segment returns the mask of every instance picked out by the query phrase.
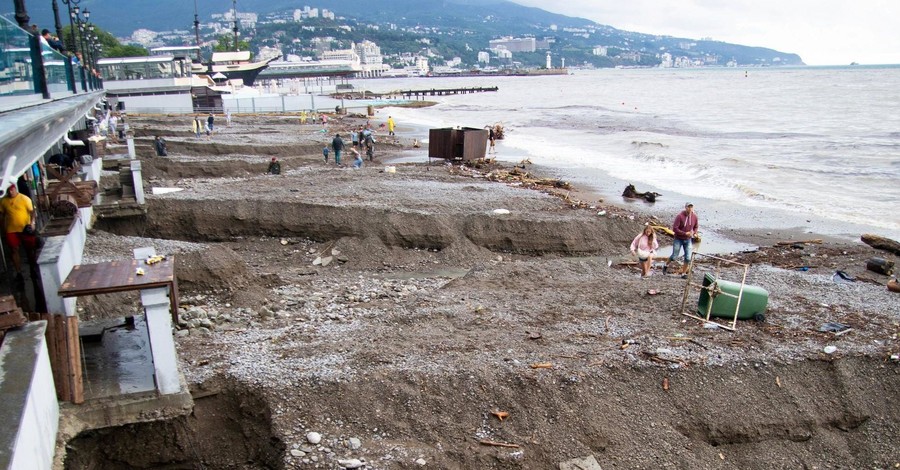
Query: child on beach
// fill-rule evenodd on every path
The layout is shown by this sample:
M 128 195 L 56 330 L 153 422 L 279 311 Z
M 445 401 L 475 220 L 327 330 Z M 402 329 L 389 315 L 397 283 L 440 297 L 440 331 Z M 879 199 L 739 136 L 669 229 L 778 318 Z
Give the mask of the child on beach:
M 329 157 L 329 155 L 330 151 L 327 145 L 323 147 L 322 151 L 324 159 L 324 161 L 327 165 Z
M 355 155 L 353 166 L 356 170 L 362 168 L 363 164 L 363 160 L 362 155 L 357 149 L 351 147 L 350 151 Z

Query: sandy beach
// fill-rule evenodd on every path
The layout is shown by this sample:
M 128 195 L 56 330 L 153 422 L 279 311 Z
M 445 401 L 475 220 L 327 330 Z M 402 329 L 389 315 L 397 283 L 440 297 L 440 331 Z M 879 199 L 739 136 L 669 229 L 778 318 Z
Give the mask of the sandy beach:
M 321 149 L 333 137 L 366 122 L 362 116 L 332 119 L 323 133 L 320 125 L 300 125 L 296 116 L 235 116 L 232 126 L 221 126 L 210 140 L 194 138 L 184 117 L 129 116 L 143 167 L 149 210 L 145 218 L 100 220 L 88 239 L 84 262 L 129 258 L 133 247 L 152 245 L 161 253 L 175 255 L 183 312 L 176 336 L 181 368 L 197 402 L 190 417 L 71 437 L 66 468 L 88 468 L 88 462 L 144 468 L 201 463 L 210 468 L 558 468 L 560 462 L 592 455 L 603 468 L 889 468 L 898 463 L 894 436 L 899 435 L 900 295 L 887 290 L 888 277 L 866 270 L 866 260 L 875 256 L 898 262 L 897 256 L 857 242 L 784 224 L 766 225 L 766 218 L 717 229 L 711 245 L 744 249 L 721 257 L 750 265 L 746 282 L 769 292 L 765 321 L 739 321 L 734 333 L 681 315 L 682 307 L 695 312 L 699 291 L 691 288 L 684 302 L 686 280 L 657 271 L 641 279 L 627 248 L 646 222 L 669 226 L 676 212 L 609 196 L 623 189 L 568 186 L 558 170 L 500 163 L 472 167 L 398 160 L 413 144 L 401 123 L 396 139 L 377 132 L 376 162 L 357 170 L 323 163 Z M 82 320 L 137 313 L 137 298 L 115 295 L 78 300 Z M 708 272 L 740 282 L 742 269 L 710 259 L 694 265 L 694 283 Z M 168 140 L 169 157 L 154 157 L 151 142 L 156 134 Z M 282 175 L 265 175 L 271 157 L 281 161 Z M 827 322 L 852 328 L 840 334 L 819 330 Z M 668 256 L 672 240 L 662 236 L 660 257 Z M 180 188 L 177 192 L 153 195 L 151 188 Z M 114 186 L 119 174 L 110 171 L 103 183 Z M 164 454 L 148 451 L 155 445 L 167 448 Z M 846 283 L 837 270 L 856 280 Z

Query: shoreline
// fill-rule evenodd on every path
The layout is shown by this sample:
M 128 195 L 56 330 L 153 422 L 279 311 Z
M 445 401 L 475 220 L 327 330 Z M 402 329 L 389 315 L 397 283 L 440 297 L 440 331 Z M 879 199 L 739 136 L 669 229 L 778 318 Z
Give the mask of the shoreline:
M 891 238 L 892 234 L 888 229 L 835 220 L 812 214 L 804 214 L 767 207 L 756 207 L 708 198 L 688 196 L 667 190 L 653 203 L 626 199 L 620 195 L 627 184 L 634 183 L 613 177 L 601 169 L 582 167 L 560 167 L 537 163 L 528 166 L 527 171 L 546 177 L 558 178 L 573 183 L 573 193 L 581 195 L 578 199 L 589 201 L 603 200 L 603 204 L 633 212 L 643 218 L 655 218 L 668 227 L 686 202 L 693 202 L 700 219 L 701 232 L 704 240 L 703 250 L 711 254 L 724 254 L 750 250 L 779 241 L 815 238 L 838 244 L 861 244 L 860 235 L 871 233 Z M 423 149 L 403 149 L 389 161 L 397 163 L 428 163 L 427 150 L 428 124 L 413 122 L 402 126 L 404 133 L 419 140 Z M 505 148 L 502 140 L 497 140 L 497 162 L 513 165 L 527 159 L 539 159 L 539 157 L 517 148 Z M 636 189 L 641 192 L 663 192 L 659 188 L 639 182 Z

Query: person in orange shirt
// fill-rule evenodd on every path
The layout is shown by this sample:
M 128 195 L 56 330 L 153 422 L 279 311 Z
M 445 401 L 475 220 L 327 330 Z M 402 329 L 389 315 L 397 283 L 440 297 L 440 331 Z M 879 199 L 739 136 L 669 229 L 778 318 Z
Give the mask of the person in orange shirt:
M 0 215 L 5 232 L 5 238 L 10 248 L 12 261 L 17 273 L 17 280 L 22 280 L 22 272 L 20 252 L 20 247 L 24 246 L 29 263 L 35 262 L 36 239 L 35 232 L 35 213 L 33 204 L 30 198 L 19 193 L 15 184 L 8 188 L 5 198 L 0 199 Z

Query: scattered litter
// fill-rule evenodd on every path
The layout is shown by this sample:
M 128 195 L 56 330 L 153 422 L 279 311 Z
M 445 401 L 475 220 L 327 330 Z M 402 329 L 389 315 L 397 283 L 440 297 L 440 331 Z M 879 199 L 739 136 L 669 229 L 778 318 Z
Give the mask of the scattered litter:
M 480 440 L 479 442 L 481 445 L 501 447 L 510 448 L 519 448 L 520 446 L 516 444 L 500 442 L 493 441 L 487 440 Z
M 893 274 L 894 266 L 894 262 L 886 260 L 882 258 L 877 257 L 873 257 L 866 262 L 866 266 L 867 270 L 871 271 L 888 276 L 890 276 Z
M 822 350 L 827 354 L 832 354 L 837 351 L 837 347 L 833 346 L 827 346 Z
M 542 338 L 542 334 L 539 332 L 527 332 L 528 334 L 528 339 L 533 340 L 540 339 Z
M 722 327 L 717 323 L 713 322 L 705 322 L 703 326 L 704 329 L 718 329 Z
M 547 362 L 544 362 L 540 363 L 534 363 L 529 366 L 533 369 L 549 369 L 553 367 L 552 363 Z
M 493 213 L 499 215 L 503 215 L 510 214 L 510 211 L 506 209 L 497 209 L 493 210 Z
M 607 213 L 607 211 L 603 210 L 602 210 L 597 213 L 598 216 L 605 216 Z
M 285 246 L 289 244 L 288 240 L 284 239 L 281 239 L 280 241 L 281 245 Z
M 648 295 L 653 296 L 660 294 L 660 292 L 654 289 L 649 289 L 647 292 Z
M 823 323 L 819 328 L 819 332 L 824 332 L 839 333 L 851 329 L 850 325 L 834 322 Z
M 508 417 L 509 417 L 509 413 L 504 411 L 500 411 L 499 410 L 495 411 L 491 411 L 491 414 L 497 417 L 500 422 L 501 420 L 501 422 Z
M 668 377 L 664 377 L 662 383 L 662 387 L 664 391 L 668 391 L 669 389 L 669 381 Z
M 390 174 L 396 173 L 396 167 L 394 166 L 386 166 L 384 172 L 387 173 L 392 173 Z
M 850 282 L 854 282 L 857 280 L 852 276 L 841 270 L 835 272 L 832 278 L 834 282 L 843 283 Z
M 887 284 L 887 288 L 889 291 L 896 292 L 900 293 L 900 282 L 897 281 L 897 279 L 891 279 Z
M 779 376 L 776 376 L 775 381 L 776 381 L 776 385 L 780 388 L 782 387 L 782 384 Z
M 593 455 L 588 455 L 588 456 L 572 459 L 558 463 L 559 470 L 602 470 L 599 463 Z
M 158 195 L 176 192 L 183 191 L 185 188 L 165 187 L 152 187 L 151 190 L 153 195 Z

